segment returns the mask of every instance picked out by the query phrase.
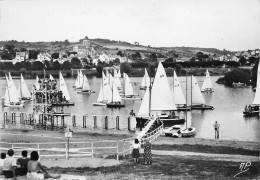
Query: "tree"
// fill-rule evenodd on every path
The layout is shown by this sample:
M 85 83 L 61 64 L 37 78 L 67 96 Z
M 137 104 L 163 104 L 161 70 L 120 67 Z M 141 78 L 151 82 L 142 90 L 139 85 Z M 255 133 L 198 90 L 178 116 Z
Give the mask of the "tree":
M 54 53 L 50 56 L 54 59 L 58 59 L 59 57 L 59 53 Z
M 62 69 L 66 70 L 70 70 L 71 68 L 71 63 L 69 61 L 65 61 L 62 65 Z
M 81 62 L 77 57 L 73 57 L 71 60 L 71 64 L 72 68 L 81 68 L 82 66 Z
M 256 62 L 251 71 L 251 85 L 255 87 L 256 87 L 257 78 L 258 66 L 259 62 L 259 58 L 257 58 Z
M 131 66 L 128 62 L 124 62 L 120 64 L 120 68 L 121 72 L 128 73 L 132 72 L 131 71 Z
M 53 65 L 53 69 L 56 70 L 60 70 L 61 68 L 61 66 L 59 62 L 58 61 L 54 61 Z
M 20 49 L 21 52 L 26 52 L 27 50 L 27 49 L 23 47 L 23 48 Z
M 123 55 L 122 51 L 118 51 L 117 54 L 118 55 L 121 57 L 124 57 L 124 53 Z
M 102 76 L 103 66 L 102 65 L 98 65 L 96 68 L 96 70 L 98 74 L 98 76 Z
M 239 59 L 239 63 L 242 65 L 246 65 L 245 64 L 247 61 L 247 59 L 243 56 Z
M 254 56 L 250 56 L 252 57 L 249 57 L 249 63 L 252 64 L 256 63 L 256 58 Z
M 174 68 L 177 75 L 180 75 L 181 71 L 181 65 L 180 64 L 176 64 Z
M 226 85 L 231 86 L 233 82 L 237 83 L 239 83 L 237 82 L 244 83 L 248 84 L 250 81 L 250 71 L 248 70 L 236 68 L 231 71 L 225 74 L 224 79 L 226 83 Z
M 44 67 L 43 63 L 39 61 L 35 61 L 32 65 L 32 69 L 35 70 L 43 70 L 44 68 Z
M 155 62 L 157 62 L 157 57 L 155 53 L 152 53 L 150 56 L 150 61 Z
M 151 76 L 155 76 L 155 72 L 156 74 L 155 68 L 157 67 L 156 63 L 153 63 L 149 64 L 149 65 L 148 69 L 150 73 L 149 73 Z
M 22 67 L 20 62 L 17 62 L 14 66 L 15 70 L 19 71 Z

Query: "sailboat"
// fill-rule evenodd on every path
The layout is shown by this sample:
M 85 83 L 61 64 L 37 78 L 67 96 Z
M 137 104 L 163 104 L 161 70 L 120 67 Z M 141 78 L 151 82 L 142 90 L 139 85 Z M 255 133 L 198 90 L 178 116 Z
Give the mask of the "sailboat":
M 22 74 L 21 73 L 20 85 L 19 83 L 18 92 L 18 98 L 21 100 L 31 100 L 31 95 L 26 84 Z
M 108 107 L 112 108 L 116 108 L 125 107 L 124 103 L 123 103 L 118 91 L 118 89 L 114 81 L 112 83 L 112 89 L 108 99 L 108 101 L 106 105 Z
M 70 94 L 69 96 L 69 92 L 68 90 L 64 79 L 61 72 L 59 74 L 59 91 L 63 92 L 62 93 L 62 95 L 64 99 L 64 101 L 60 102 L 56 102 L 52 103 L 52 106 L 74 106 L 74 103 L 68 101 L 72 100 L 71 99 Z
M 103 71 L 102 74 L 102 80 L 100 89 L 99 94 L 97 100 L 98 101 L 92 104 L 95 106 L 106 106 L 107 101 L 108 101 L 109 96 L 111 93 L 110 87 L 108 83 L 105 75 Z
M 244 115 L 247 116 L 259 116 L 260 110 L 260 63 L 258 63 L 257 77 L 257 81 L 255 95 L 254 99 L 251 105 L 246 106 L 243 112 Z
M 208 69 L 206 71 L 206 76 L 203 83 L 201 90 L 201 92 L 211 92 L 209 93 L 214 92 L 211 80 Z
M 122 99 L 126 100 L 127 99 L 137 99 L 141 100 L 142 98 L 137 95 L 139 94 L 134 94 L 134 93 L 131 81 L 129 77 L 126 73 L 123 73 L 124 84 L 123 87 L 123 95 Z
M 141 90 L 145 90 L 146 88 L 150 86 L 150 78 L 146 69 L 145 67 L 145 73 L 141 83 L 141 85 L 139 89 Z
M 54 79 L 52 75 L 50 73 L 49 78 L 51 81 L 54 81 Z
M 186 110 L 186 114 L 185 112 L 186 118 L 186 122 L 185 120 L 186 128 L 181 130 L 180 129 L 180 133 L 182 137 L 190 137 L 195 136 L 196 130 L 196 128 L 195 127 L 191 127 L 191 126 L 188 128 L 187 120 L 188 122 L 187 113 L 187 108 Z M 187 103 L 187 73 L 186 75 L 186 105 Z M 179 137 L 178 135 L 180 134 L 177 134 L 177 137 Z
M 79 79 L 79 70 L 77 70 L 77 77 L 73 86 L 75 88 Z
M 207 105 L 206 104 L 201 92 L 200 88 L 196 79 L 192 74 L 191 79 L 191 109 L 204 110 L 213 110 L 214 108 L 213 106 Z
M 182 90 L 180 83 L 175 71 L 174 70 L 173 77 L 173 96 L 175 104 L 177 108 L 177 111 L 185 111 L 186 109 L 190 110 L 190 107 L 188 107 Z
M 17 94 L 18 94 L 16 89 L 15 88 L 14 84 L 11 83 L 14 83 L 10 81 L 6 75 L 7 86 L 6 88 L 4 101 L 2 103 L 3 107 L 22 107 L 24 106 L 23 102 L 21 102 L 18 98 Z
M 82 86 L 81 90 L 77 91 L 77 93 L 90 93 L 88 94 L 93 93 L 95 92 L 93 91 L 91 91 L 91 90 L 88 79 L 87 78 L 85 74 L 83 77 Z
M 160 117 L 160 121 L 161 119 L 165 125 L 180 124 L 185 122 L 185 119 L 174 115 L 174 111 L 178 110 L 177 109 L 175 105 L 166 74 L 161 62 L 159 62 L 153 85 L 151 87 L 151 85 L 147 88 L 138 113 L 137 116 L 137 124 L 140 126 L 145 123 L 150 116 L 155 115 Z

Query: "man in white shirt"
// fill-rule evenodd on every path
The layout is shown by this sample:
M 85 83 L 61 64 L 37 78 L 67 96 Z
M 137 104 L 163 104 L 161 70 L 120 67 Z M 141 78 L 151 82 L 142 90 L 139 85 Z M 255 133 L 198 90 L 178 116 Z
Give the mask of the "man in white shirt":
M 14 152 L 13 149 L 9 149 L 7 153 L 9 155 L 5 158 L 4 162 L 3 171 L 4 176 L 7 178 L 11 178 L 16 177 L 15 170 L 15 169 L 17 165 L 16 160 L 13 156 Z

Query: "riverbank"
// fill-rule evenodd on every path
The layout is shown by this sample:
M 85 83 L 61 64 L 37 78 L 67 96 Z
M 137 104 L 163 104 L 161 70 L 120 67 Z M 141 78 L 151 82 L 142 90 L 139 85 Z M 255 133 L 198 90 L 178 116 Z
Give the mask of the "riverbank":
M 142 156 L 139 164 L 134 164 L 132 159 L 129 155 L 126 158 L 120 157 L 120 161 L 116 161 L 114 156 L 104 156 L 104 158 L 72 158 L 68 160 L 57 158 L 48 159 L 43 157 L 42 164 L 46 167 L 49 172 L 57 174 L 65 174 L 85 176 L 89 179 L 121 179 L 125 178 L 130 179 L 159 179 L 164 178 L 183 179 L 190 178 L 194 179 L 215 178 L 232 178 L 239 170 L 240 162 L 249 161 L 252 162 L 248 171 L 239 175 L 238 177 L 251 179 L 259 177 L 259 151 L 260 147 L 259 142 L 238 141 L 226 140 L 220 140 L 196 138 L 183 138 L 175 139 L 175 138 L 160 136 L 158 140 L 152 143 L 153 165 L 144 165 Z M 22 142 L 26 143 L 33 142 L 57 142 L 66 141 L 62 132 L 30 131 L 13 131 L 0 129 L 0 141 L 15 143 L 16 142 Z M 114 140 L 120 140 L 128 137 L 131 135 L 108 135 L 84 133 L 73 133 L 73 137 L 70 141 Z

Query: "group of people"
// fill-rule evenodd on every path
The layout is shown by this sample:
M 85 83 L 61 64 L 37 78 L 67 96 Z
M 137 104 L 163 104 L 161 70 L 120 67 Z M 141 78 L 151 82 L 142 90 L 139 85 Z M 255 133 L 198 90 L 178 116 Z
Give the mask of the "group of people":
M 52 178 L 56 179 L 60 178 L 60 175 L 56 176 L 52 176 L 43 168 L 41 164 L 38 160 L 39 156 L 37 151 L 32 151 L 30 155 L 30 158 L 27 157 L 28 152 L 25 150 L 22 151 L 22 157 L 17 159 L 17 160 L 13 157 L 14 153 L 14 149 L 9 149 L 7 152 L 7 156 L 6 153 L 1 153 L 0 166 L 0 175 L 4 175 L 6 179 L 7 178 L 14 178 L 18 176 L 22 176 L 26 175 L 27 179 L 28 180 L 36 180 L 34 179 L 41 180 L 47 178 Z
M 143 155 L 144 159 L 144 164 L 152 164 L 152 158 L 151 147 L 151 143 L 146 138 L 144 145 L 143 143 L 144 153 Z M 137 163 L 139 162 L 140 154 L 141 145 L 138 139 L 137 138 L 134 141 L 133 145 L 132 143 L 132 157 L 134 158 L 134 162 Z
M 246 105 L 244 111 L 246 112 L 259 111 L 259 106 L 254 106 L 248 105 L 247 107 Z

